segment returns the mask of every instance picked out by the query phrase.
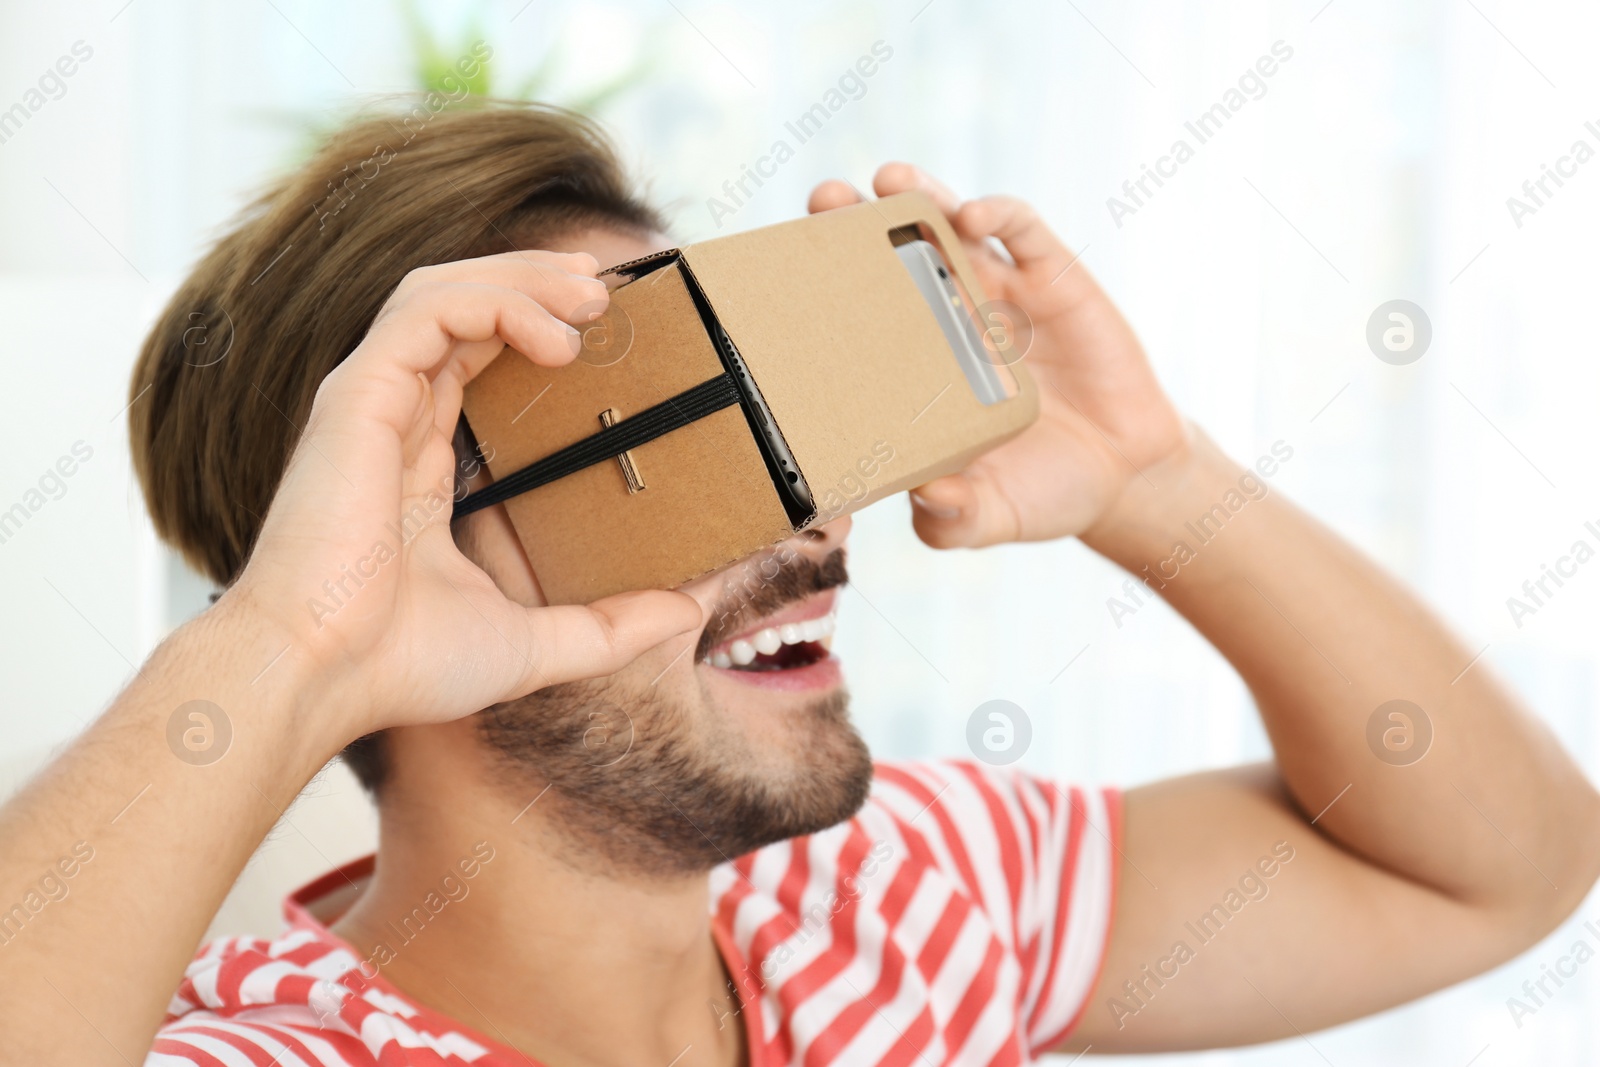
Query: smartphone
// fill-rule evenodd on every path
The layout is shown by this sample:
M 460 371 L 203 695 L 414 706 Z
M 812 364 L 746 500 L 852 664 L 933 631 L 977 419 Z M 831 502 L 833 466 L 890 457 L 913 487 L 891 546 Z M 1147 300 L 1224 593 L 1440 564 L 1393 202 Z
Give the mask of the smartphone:
M 743 409 L 753 432 L 762 445 L 762 452 L 770 475 L 791 521 L 798 527 L 815 513 L 813 496 L 765 401 L 732 341 L 719 323 L 707 319 L 724 364 L 740 391 Z
M 983 404 L 994 404 L 1016 394 L 1015 380 L 1002 358 L 987 346 L 975 319 L 975 310 L 969 307 L 943 256 L 933 243 L 919 238 L 896 245 L 896 252 L 934 315 L 970 387 Z

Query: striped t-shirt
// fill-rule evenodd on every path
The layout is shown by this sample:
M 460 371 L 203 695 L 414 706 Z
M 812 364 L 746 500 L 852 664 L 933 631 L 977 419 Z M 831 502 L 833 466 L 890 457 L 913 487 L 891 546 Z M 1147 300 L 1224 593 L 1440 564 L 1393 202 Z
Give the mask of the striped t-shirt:
M 1060 1044 L 1083 1012 L 1104 956 L 1115 890 L 1121 799 L 1117 792 L 1056 785 L 1044 779 L 973 762 L 878 763 L 871 796 L 857 816 L 829 830 L 775 844 L 711 872 L 712 930 L 738 994 L 753 1067 L 787 1064 L 1026 1064 Z M 476 1030 L 412 1001 L 324 926 L 335 916 L 312 917 L 318 899 L 371 873 L 370 856 L 307 886 L 286 901 L 287 932 L 273 941 L 237 937 L 211 943 L 191 962 L 147 1061 L 147 1065 L 315 1067 L 338 1065 L 461 1065 L 527 1067 L 530 1059 Z

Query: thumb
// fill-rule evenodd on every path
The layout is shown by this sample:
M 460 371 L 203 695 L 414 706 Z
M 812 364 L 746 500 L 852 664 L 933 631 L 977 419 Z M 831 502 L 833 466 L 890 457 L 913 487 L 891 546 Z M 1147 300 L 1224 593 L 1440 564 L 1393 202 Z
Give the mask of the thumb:
M 667 591 L 638 591 L 611 596 L 587 605 L 526 608 L 530 642 L 529 670 L 523 688 L 528 691 L 564 682 L 607 675 L 621 670 L 646 651 L 674 637 L 694 630 L 704 624 L 705 616 L 698 602 L 684 593 Z
M 919 538 L 931 547 L 942 549 L 965 547 L 979 547 L 1016 539 L 1019 525 L 1011 505 L 982 471 L 970 469 L 940 478 L 911 491 L 913 527 Z

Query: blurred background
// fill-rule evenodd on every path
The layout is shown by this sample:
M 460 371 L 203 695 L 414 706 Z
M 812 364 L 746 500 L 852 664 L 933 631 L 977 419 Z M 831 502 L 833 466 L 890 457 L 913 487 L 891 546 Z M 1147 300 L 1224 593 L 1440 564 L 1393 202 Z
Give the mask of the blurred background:
M 1592 5 L 1474 0 L 1297 0 L 1273 3 L 919 0 L 647 3 L 97 0 L 0 7 L 0 340 L 6 370 L 0 424 L 0 512 L 23 502 L 27 519 L 0 530 L 0 638 L 7 652 L 0 768 L 8 789 L 92 718 L 166 632 L 204 607 L 209 589 L 154 541 L 127 458 L 126 379 L 142 333 L 197 254 L 264 180 L 301 160 L 319 133 L 371 95 L 419 89 L 481 40 L 493 55 L 475 90 L 568 104 L 601 118 L 684 242 L 795 216 L 815 182 L 839 175 L 865 189 L 879 161 L 912 159 L 966 194 L 1007 190 L 1033 201 L 1122 305 L 1178 403 L 1241 461 L 1292 448 L 1272 482 L 1411 583 L 1522 693 L 1593 775 L 1600 766 L 1595 724 L 1600 566 L 1582 568 L 1532 614 L 1513 615 L 1506 602 L 1581 538 L 1600 547 L 1600 476 L 1593 461 L 1600 377 L 1595 330 L 1600 163 L 1571 164 L 1533 200 L 1522 188 L 1582 142 L 1600 150 L 1600 77 L 1590 55 L 1600 16 Z M 879 757 L 967 755 L 967 718 L 984 700 L 1013 700 L 1032 722 L 1023 766 L 1076 781 L 1130 784 L 1269 754 L 1246 692 L 1226 664 L 1165 606 L 1128 600 L 1122 574 L 1075 543 L 937 555 L 913 539 L 903 497 L 858 515 L 839 638 L 861 726 Z M 1368 1021 L 1262 1049 L 1160 1058 L 1163 1063 L 1476 1065 L 1593 1062 L 1600 1050 L 1600 968 L 1581 968 L 1537 1014 L 1514 1021 L 1505 1003 L 1600 918 L 1597 896 L 1538 948 L 1479 979 Z M 282 892 L 372 846 L 372 816 L 352 779 L 336 765 L 313 784 L 257 855 L 215 931 L 272 933 Z M 1431 323 L 1431 342 L 1405 366 L 1379 360 L 1367 340 L 1369 318 L 1391 299 L 1416 303 Z M 707 202 L 781 139 L 794 154 L 730 216 Z M 844 101 L 803 145 L 785 126 L 838 88 Z M 1158 186 L 1123 191 L 1183 138 L 1195 152 Z M 1203 144 L 1184 125 L 1229 99 L 1244 101 Z M 873 51 L 890 53 L 870 78 L 841 86 L 840 77 Z M 1261 56 L 1274 56 L 1274 74 L 1240 85 Z M 71 478 L 46 477 L 64 455 L 78 460 Z

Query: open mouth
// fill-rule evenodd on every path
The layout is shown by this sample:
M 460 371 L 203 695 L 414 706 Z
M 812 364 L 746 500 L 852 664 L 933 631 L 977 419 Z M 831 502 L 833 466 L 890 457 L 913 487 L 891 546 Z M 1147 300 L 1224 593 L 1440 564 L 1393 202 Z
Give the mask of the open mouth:
M 813 665 L 828 658 L 835 625 L 835 616 L 830 603 L 825 614 L 766 626 L 733 639 L 714 649 L 707 658 L 713 667 L 729 670 L 749 672 L 764 672 L 793 670 Z

